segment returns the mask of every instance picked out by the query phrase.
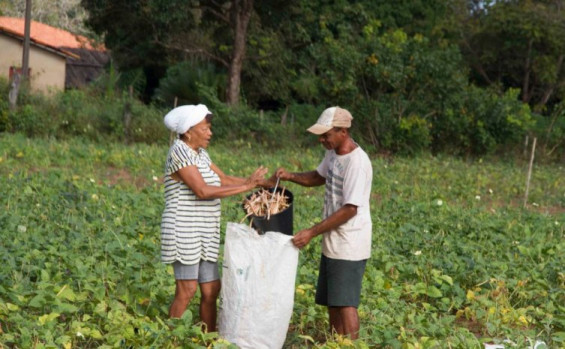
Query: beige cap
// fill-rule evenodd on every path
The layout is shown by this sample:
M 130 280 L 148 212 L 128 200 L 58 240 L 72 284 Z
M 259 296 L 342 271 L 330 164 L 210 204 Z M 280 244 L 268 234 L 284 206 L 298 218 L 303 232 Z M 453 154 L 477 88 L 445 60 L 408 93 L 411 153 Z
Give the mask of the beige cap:
M 350 112 L 347 110 L 336 106 L 328 108 L 322 112 L 316 123 L 306 130 L 312 133 L 318 135 L 324 134 L 330 130 L 334 127 L 351 128 L 351 121 L 353 118 Z

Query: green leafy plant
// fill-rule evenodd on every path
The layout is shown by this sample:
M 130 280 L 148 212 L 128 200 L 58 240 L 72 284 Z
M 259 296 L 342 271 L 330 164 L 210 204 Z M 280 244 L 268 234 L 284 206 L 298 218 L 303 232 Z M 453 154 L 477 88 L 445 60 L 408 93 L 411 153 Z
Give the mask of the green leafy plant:
M 550 347 L 565 346 L 565 323 L 562 316 L 565 302 L 564 248 L 565 220 L 565 185 L 560 165 L 537 165 L 533 175 L 528 209 L 522 208 L 524 169 L 520 163 L 463 160 L 446 156 L 434 157 L 421 155 L 414 158 L 372 158 L 374 173 L 371 207 L 373 223 L 373 255 L 367 264 L 359 312 L 361 324 L 360 340 L 354 341 L 330 333 L 326 308 L 313 305 L 321 247 L 317 239 L 301 251 L 296 282 L 294 309 L 285 348 L 438 348 L 478 348 L 508 339 L 523 348 L 540 339 Z M 20 134 L 3 134 L 0 138 L 0 225 L 4 243 L 0 245 L 0 343 L 7 347 L 43 347 L 236 348 L 213 333 L 203 333 L 198 320 L 198 295 L 182 319 L 170 320 L 166 316 L 174 291 L 173 271 L 159 262 L 159 227 L 163 205 L 162 172 L 168 141 L 156 145 L 89 142 L 83 138 L 54 139 L 28 138 Z M 325 151 L 320 147 L 272 149 L 244 140 L 225 142 L 215 140 L 208 149 L 214 162 L 227 173 L 246 176 L 260 163 L 272 170 L 282 165 L 295 172 L 315 168 Z M 319 222 L 323 203 L 323 188 L 304 188 L 285 182 L 294 195 L 294 231 Z M 227 222 L 243 219 L 242 196 L 222 199 L 222 230 Z

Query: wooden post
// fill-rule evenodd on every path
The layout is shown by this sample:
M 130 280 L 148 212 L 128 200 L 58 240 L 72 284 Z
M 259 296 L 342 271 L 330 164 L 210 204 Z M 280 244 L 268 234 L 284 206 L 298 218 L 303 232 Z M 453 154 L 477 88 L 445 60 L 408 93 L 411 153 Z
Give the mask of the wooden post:
M 289 109 L 288 104 L 285 109 L 285 111 L 281 117 L 281 125 L 286 125 L 287 123 L 287 118 Z
M 130 143 L 131 139 L 131 132 L 130 128 L 132 116 L 131 111 L 131 107 L 133 96 L 133 87 L 134 86 L 130 85 L 128 91 L 128 98 L 125 104 L 124 113 L 124 134 L 125 144 Z
M 532 149 L 530 159 L 527 177 L 526 183 L 526 187 L 524 201 L 524 208 L 526 208 L 528 199 L 529 189 L 532 171 L 534 158 L 535 156 L 536 143 L 537 139 L 538 138 L 534 137 L 532 145 Z
M 19 72 L 16 70 L 13 75 L 11 85 L 10 83 L 9 100 L 9 105 L 11 110 L 13 110 L 16 108 L 19 91 L 20 85 L 20 80 L 21 80 Z
M 176 137 L 176 133 L 172 131 L 170 133 L 169 145 L 170 147 L 173 143 Z M 178 101 L 178 97 L 175 96 L 174 100 L 174 104 L 173 108 L 176 108 L 177 106 Z

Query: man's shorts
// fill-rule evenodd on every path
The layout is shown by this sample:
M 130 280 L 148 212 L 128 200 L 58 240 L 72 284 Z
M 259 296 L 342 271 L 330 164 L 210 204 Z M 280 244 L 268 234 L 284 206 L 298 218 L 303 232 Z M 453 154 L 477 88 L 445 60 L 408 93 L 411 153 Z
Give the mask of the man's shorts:
M 346 260 L 332 259 L 322 255 L 321 259 L 315 300 L 316 304 L 332 307 L 353 307 L 357 308 L 359 306 L 362 280 L 367 260 L 353 261 Z
M 199 263 L 191 265 L 185 265 L 178 261 L 174 261 L 173 265 L 175 280 L 198 280 L 198 283 L 204 283 L 214 281 L 219 279 L 218 263 L 201 260 Z

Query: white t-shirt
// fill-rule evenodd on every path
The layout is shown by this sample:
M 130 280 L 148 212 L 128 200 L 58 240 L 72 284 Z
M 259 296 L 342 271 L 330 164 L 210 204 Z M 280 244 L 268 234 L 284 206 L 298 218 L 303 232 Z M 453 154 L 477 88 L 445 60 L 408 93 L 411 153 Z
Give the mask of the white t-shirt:
M 355 261 L 369 259 L 371 252 L 371 241 L 372 225 L 369 206 L 372 178 L 372 166 L 368 155 L 358 146 L 354 151 L 344 155 L 337 155 L 334 150 L 327 151 L 323 160 L 317 168 L 317 172 L 326 179 L 324 206 L 324 220 L 343 206 L 349 204 L 357 206 L 357 214 L 344 224 L 335 229 L 323 234 L 322 245 L 322 253 L 329 258 Z

